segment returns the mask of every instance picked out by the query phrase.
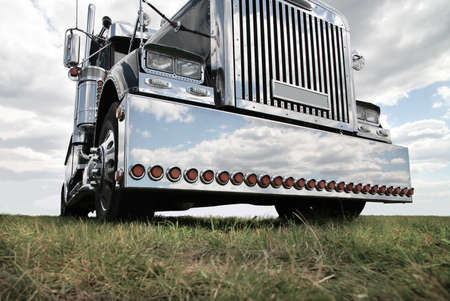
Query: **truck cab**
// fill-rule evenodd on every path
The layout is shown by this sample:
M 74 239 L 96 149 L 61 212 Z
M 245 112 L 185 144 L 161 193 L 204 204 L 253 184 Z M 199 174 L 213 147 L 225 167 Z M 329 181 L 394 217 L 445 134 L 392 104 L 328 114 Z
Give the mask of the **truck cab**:
M 134 216 L 153 216 L 155 211 L 184 210 L 195 207 L 242 203 L 274 206 L 282 218 L 330 218 L 359 216 L 366 202 L 397 203 L 411 203 L 414 190 L 411 186 L 408 149 L 392 144 L 389 130 L 382 127 L 379 121 L 380 107 L 355 99 L 354 72 L 364 66 L 364 57 L 351 49 L 349 24 L 339 11 L 320 1 L 292 0 L 191 0 L 170 19 L 166 19 L 159 30 L 148 30 L 147 18 L 142 8 L 148 2 L 141 0 L 136 24 L 115 23 L 105 16 L 102 31 L 96 35 L 92 32 L 96 7 L 89 5 L 87 30 L 69 29 L 66 34 L 65 65 L 70 69 L 69 77 L 77 82 L 75 102 L 74 127 L 66 160 L 66 175 L 61 194 L 61 214 L 83 216 L 94 210 L 99 218 L 110 219 Z M 85 35 L 85 57 L 79 60 L 80 34 Z

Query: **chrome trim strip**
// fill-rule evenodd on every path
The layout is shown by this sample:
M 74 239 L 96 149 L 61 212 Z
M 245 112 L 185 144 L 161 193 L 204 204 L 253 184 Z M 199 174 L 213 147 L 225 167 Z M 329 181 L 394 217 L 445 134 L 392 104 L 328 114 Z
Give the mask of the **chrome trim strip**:
M 326 110 L 330 110 L 330 103 L 329 98 L 327 94 L 318 92 L 293 85 L 273 80 L 272 83 L 273 94 L 275 98 L 278 98 L 286 100 L 305 105 L 312 106 Z M 323 104 L 320 102 L 324 102 Z
M 286 110 L 282 108 L 264 105 L 241 99 L 237 99 L 237 106 L 240 108 L 252 111 L 254 111 L 266 114 L 273 115 L 290 119 L 297 120 L 309 123 L 325 126 L 331 127 L 345 131 L 353 132 L 353 127 L 346 123 L 336 121 L 318 116 L 310 115 L 310 114 Z
M 199 85 L 182 81 L 172 80 L 168 78 L 150 74 L 144 73 L 139 73 L 139 92 L 153 95 L 162 96 L 173 98 L 178 100 L 182 100 L 211 105 L 215 105 L 214 98 L 214 89 L 209 87 Z M 163 87 L 159 88 L 146 82 L 152 79 L 167 81 L 170 87 Z M 190 88 L 194 88 L 203 89 L 208 92 L 209 96 L 199 96 L 189 93 Z

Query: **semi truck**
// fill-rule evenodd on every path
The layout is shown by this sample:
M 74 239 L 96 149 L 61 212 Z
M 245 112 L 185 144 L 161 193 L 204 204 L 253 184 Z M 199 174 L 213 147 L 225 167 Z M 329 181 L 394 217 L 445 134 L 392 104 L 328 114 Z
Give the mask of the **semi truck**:
M 65 178 L 61 192 L 61 215 L 83 217 L 95 211 L 98 218 L 109 220 L 131 217 L 153 217 L 155 211 L 187 210 L 191 208 L 242 203 L 275 207 L 281 218 L 294 219 L 357 217 L 368 201 L 388 204 L 411 203 L 414 192 L 411 183 L 408 149 L 392 144 L 390 131 L 382 127 L 380 120 L 380 107 L 369 102 L 357 100 L 355 94 L 354 73 L 364 68 L 365 58 L 351 47 L 351 31 L 347 20 L 338 10 L 319 0 L 189 0 L 173 17 L 168 18 L 157 9 L 157 1 L 140 0 L 135 4 L 138 11 L 135 24 L 114 21 L 103 16 L 101 30 L 95 34 L 95 5 L 89 4 L 86 31 L 76 27 L 66 30 L 64 49 L 64 64 L 69 70 L 69 78 L 76 82 L 73 128 L 65 161 Z M 160 15 L 162 20 L 159 30 L 151 29 L 149 17 L 143 10 L 147 6 Z M 84 55 L 79 54 L 83 45 Z

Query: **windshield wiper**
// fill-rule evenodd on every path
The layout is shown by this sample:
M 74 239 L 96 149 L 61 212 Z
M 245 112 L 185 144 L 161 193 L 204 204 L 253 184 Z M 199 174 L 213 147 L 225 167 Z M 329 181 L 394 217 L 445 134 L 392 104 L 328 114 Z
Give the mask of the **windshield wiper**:
M 190 29 L 183 26 L 180 21 L 176 22 L 173 21 L 168 18 L 154 6 L 146 0 L 141 0 L 145 3 L 151 8 L 167 22 L 174 28 L 176 32 L 181 31 L 189 32 L 195 34 L 208 38 L 212 38 L 212 36 L 204 33 L 193 30 Z

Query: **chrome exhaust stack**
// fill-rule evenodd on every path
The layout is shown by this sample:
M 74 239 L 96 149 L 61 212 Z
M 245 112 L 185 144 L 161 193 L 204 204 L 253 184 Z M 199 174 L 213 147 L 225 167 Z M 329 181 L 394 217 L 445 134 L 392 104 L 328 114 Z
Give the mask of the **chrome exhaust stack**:
M 93 37 L 94 31 L 95 14 L 96 8 L 94 4 L 89 4 L 88 9 L 87 23 L 87 27 L 86 32 Z M 88 36 L 86 36 L 85 51 L 85 59 L 89 58 L 90 53 L 91 43 L 91 38 Z M 83 67 L 87 67 L 91 63 L 87 59 L 83 65 Z

